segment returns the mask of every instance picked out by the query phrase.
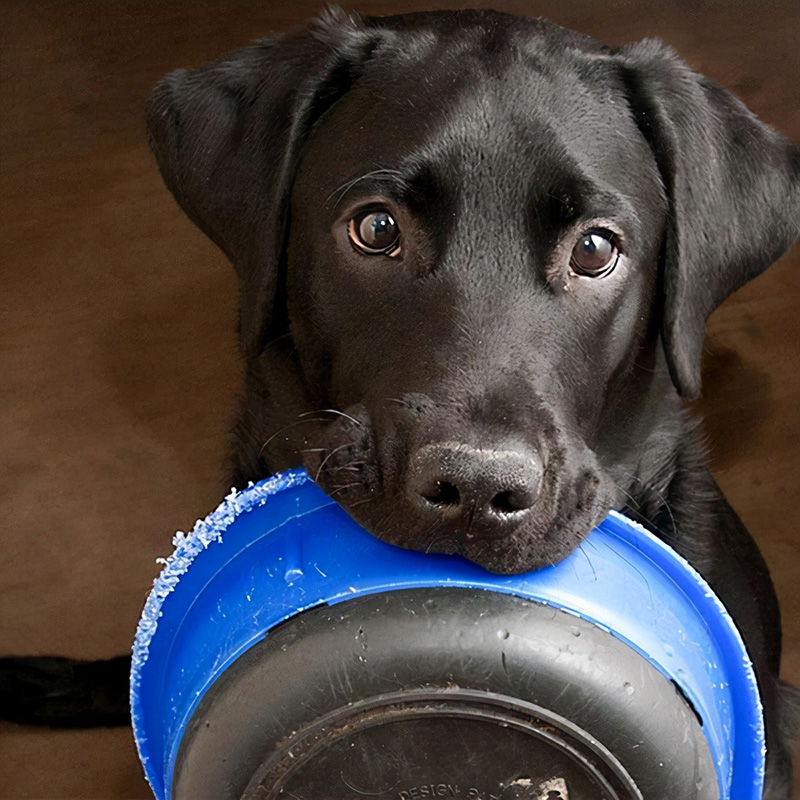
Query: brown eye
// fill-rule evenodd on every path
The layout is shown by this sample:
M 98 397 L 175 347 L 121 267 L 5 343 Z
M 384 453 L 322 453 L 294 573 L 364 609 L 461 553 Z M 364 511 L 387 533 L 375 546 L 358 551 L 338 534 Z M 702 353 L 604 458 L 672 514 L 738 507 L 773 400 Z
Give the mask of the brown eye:
M 348 227 L 349 236 L 354 245 L 361 251 L 370 255 L 378 255 L 397 256 L 400 251 L 400 232 L 399 227 L 389 212 L 385 210 L 374 210 L 360 215 L 350 220 Z
M 584 233 L 573 248 L 570 261 L 570 266 L 576 274 L 592 277 L 599 277 L 610 273 L 616 265 L 619 255 L 619 251 L 616 245 L 615 236 L 612 232 L 604 229 L 599 229 Z

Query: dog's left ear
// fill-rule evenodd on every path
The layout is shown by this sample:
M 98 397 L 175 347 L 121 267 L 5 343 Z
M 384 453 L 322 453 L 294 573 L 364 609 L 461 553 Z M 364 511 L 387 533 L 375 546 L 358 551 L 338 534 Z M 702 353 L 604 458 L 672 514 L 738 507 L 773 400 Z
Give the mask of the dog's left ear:
M 702 345 L 708 316 L 724 299 L 775 261 L 800 233 L 800 152 L 785 138 L 757 119 L 735 96 L 689 68 L 674 52 L 655 41 L 648 40 L 621 49 L 613 56 L 619 64 L 636 123 L 652 148 L 668 194 L 669 210 L 662 269 L 663 307 L 662 335 L 671 376 L 681 395 L 690 399 L 700 395 Z
M 253 45 L 198 70 L 177 70 L 160 82 L 147 100 L 148 137 L 164 180 L 183 210 L 228 256 L 240 277 L 239 343 L 245 357 L 258 356 L 266 340 L 282 332 L 285 321 L 275 301 L 279 288 L 290 192 L 302 149 L 316 121 L 348 90 L 379 43 L 380 33 L 368 29 L 360 16 L 333 9 L 297 32 Z

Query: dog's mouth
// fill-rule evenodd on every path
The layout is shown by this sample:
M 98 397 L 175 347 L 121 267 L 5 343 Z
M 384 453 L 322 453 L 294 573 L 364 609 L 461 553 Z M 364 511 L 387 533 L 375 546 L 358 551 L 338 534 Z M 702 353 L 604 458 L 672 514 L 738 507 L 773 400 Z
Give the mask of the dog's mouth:
M 401 430 L 391 429 L 379 440 L 366 407 L 356 405 L 311 438 L 305 452 L 304 465 L 313 479 L 363 527 L 380 539 L 400 547 L 434 553 L 458 554 L 497 574 L 517 574 L 557 564 L 578 548 L 591 530 L 603 520 L 612 504 L 612 484 L 587 448 L 578 459 L 564 443 L 550 442 L 541 465 L 524 450 L 480 450 L 436 441 L 410 451 Z

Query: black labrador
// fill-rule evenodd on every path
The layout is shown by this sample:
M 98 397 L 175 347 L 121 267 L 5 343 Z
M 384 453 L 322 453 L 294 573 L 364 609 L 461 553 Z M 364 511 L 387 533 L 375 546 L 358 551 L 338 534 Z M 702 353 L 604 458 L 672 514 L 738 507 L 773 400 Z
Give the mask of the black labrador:
M 164 179 L 184 210 L 227 254 L 241 276 L 240 338 L 247 379 L 235 428 L 233 467 L 237 486 L 299 464 L 358 521 L 377 536 L 402 547 L 460 554 L 497 573 L 521 572 L 556 563 L 571 552 L 612 507 L 641 520 L 688 559 L 719 594 L 744 635 L 758 674 L 768 719 L 768 798 L 789 797 L 788 720 L 793 691 L 779 684 L 780 626 L 776 596 L 761 554 L 708 472 L 696 421 L 688 417 L 681 402 L 700 393 L 700 362 L 706 320 L 721 301 L 779 257 L 800 232 L 800 152 L 762 123 L 731 94 L 695 72 L 659 42 L 646 41 L 616 50 L 549 22 L 488 11 L 437 12 L 370 19 L 333 10 L 297 32 L 250 47 L 201 69 L 175 72 L 160 83 L 147 102 L 150 140 Z

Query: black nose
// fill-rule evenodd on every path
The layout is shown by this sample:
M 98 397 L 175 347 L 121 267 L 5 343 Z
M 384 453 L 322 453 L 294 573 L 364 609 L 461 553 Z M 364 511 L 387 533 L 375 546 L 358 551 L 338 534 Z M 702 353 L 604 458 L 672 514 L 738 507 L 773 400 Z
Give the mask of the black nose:
M 536 501 L 542 477 L 542 467 L 540 458 L 532 451 L 510 450 L 481 450 L 453 443 L 442 443 L 423 446 L 411 456 L 407 486 L 409 496 L 422 513 L 451 524 L 468 538 L 503 536 L 515 529 L 530 513 Z

